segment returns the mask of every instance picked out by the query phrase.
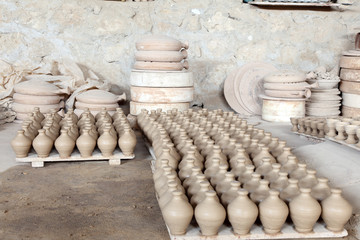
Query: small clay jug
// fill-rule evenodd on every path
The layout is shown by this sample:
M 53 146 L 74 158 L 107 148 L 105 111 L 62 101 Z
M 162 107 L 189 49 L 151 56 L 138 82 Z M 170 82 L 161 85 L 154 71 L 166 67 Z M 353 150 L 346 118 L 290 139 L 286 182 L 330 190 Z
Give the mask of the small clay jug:
M 164 207 L 162 211 L 163 216 L 166 223 L 172 235 L 184 235 L 192 219 L 193 215 L 193 209 L 189 202 L 184 200 L 182 191 L 173 191 L 172 193 L 173 197 Z
M 334 232 L 340 232 L 344 230 L 344 226 L 352 215 L 352 207 L 347 200 L 344 199 L 341 194 L 342 190 L 340 189 L 331 189 L 331 195 L 323 200 L 321 201 L 322 211 L 322 218 L 326 224 L 326 228 Z
M 328 184 L 328 181 L 330 181 L 326 178 L 318 178 L 318 184 L 313 187 L 311 191 L 311 196 L 318 200 L 318 201 L 322 201 L 323 200 L 329 196 L 330 196 L 331 192 L 331 190 Z
M 236 165 L 231 168 L 231 172 L 236 176 L 234 177 L 238 177 L 242 175 L 246 170 L 246 166 L 245 161 L 247 160 L 243 159 L 237 159 L 237 161 Z
M 235 181 L 235 177 L 233 173 L 229 172 L 228 171 L 225 175 L 225 178 L 220 181 L 216 186 L 216 191 L 219 197 L 226 192 L 231 188 L 231 182 L 234 181 Z
M 307 188 L 300 188 L 300 194 L 296 197 L 289 203 L 291 219 L 295 226 L 296 231 L 303 233 L 307 233 L 312 232 L 313 228 L 315 224 L 319 218 L 321 213 L 321 207 L 317 200 L 310 195 L 311 189 Z
M 59 154 L 60 158 L 67 158 L 71 156 L 71 152 L 72 153 L 75 146 L 75 142 L 68 134 L 68 130 L 63 129 L 59 132 L 61 132 L 60 136 L 57 138 L 54 145 Z
M 192 183 L 196 181 L 196 175 L 200 174 L 201 173 L 202 173 L 200 168 L 195 166 L 195 167 L 192 168 L 192 172 L 189 178 L 186 178 L 183 183 L 184 184 L 182 184 L 185 189 L 188 189 L 192 184 Z
M 99 148 L 102 154 L 102 156 L 107 157 L 112 156 L 115 149 L 117 145 L 117 141 L 111 136 L 110 132 L 110 128 L 104 128 L 103 134 L 97 139 L 97 145 Z
M 220 227 L 224 222 L 226 216 L 226 212 L 224 208 L 220 203 L 217 196 L 215 191 L 206 191 L 206 197 L 201 203 L 196 206 L 195 211 L 195 218 L 201 230 L 202 235 L 207 236 L 212 236 L 217 235 L 218 231 Z
M 124 133 L 119 137 L 118 144 L 123 154 L 127 156 L 132 155 L 134 152 L 135 147 L 137 142 L 135 133 L 133 131 L 130 127 L 125 127 L 124 129 Z
M 230 189 L 221 195 L 221 202 L 225 208 L 237 197 L 238 193 L 237 193 L 240 188 L 240 182 L 236 181 L 232 181 L 230 184 Z
M 282 165 L 278 163 L 274 163 L 270 166 L 272 166 L 272 168 L 269 172 L 265 173 L 264 178 L 264 179 L 269 181 L 271 183 L 277 180 L 278 179 L 281 166 Z
M 307 175 L 307 165 L 304 163 L 298 163 L 298 167 L 289 174 L 290 177 L 296 179 L 300 180 L 301 179 Z
M 283 152 L 285 147 L 286 147 L 286 141 L 279 141 L 277 146 L 271 151 L 271 154 L 276 158 Z
M 287 157 L 289 158 L 288 159 L 286 163 L 282 165 L 281 169 L 279 169 L 283 172 L 287 172 L 289 174 L 293 171 L 298 168 L 298 161 L 296 157 L 292 155 L 291 155 Z
M 273 137 L 272 136 L 271 141 L 268 145 L 267 147 L 269 148 L 269 152 L 272 153 L 272 152 L 279 144 L 279 138 L 275 137 Z M 274 156 L 273 153 L 272 155 Z
M 206 177 L 208 180 L 214 177 L 218 173 L 220 164 L 220 159 L 213 159 L 212 162 L 213 162 L 211 166 L 204 171 L 204 173 Z
M 277 189 L 275 190 L 281 191 L 288 186 L 289 182 L 288 184 L 288 174 L 285 172 L 279 172 L 279 178 L 275 180 L 275 181 L 270 184 L 270 187 L 273 189 Z
M 48 157 L 52 149 L 53 145 L 53 140 L 45 134 L 45 130 L 44 129 L 40 129 L 39 131 L 38 129 L 38 134 L 33 141 L 32 145 L 36 152 L 39 158 L 43 158 Z
M 255 166 L 253 165 L 246 165 L 246 171 L 238 177 L 238 181 L 244 184 L 245 183 L 251 180 L 252 176 L 252 175 L 254 172 Z
M 189 159 L 193 159 L 194 161 L 194 165 L 200 168 L 201 169 L 203 169 L 204 166 L 201 160 L 195 156 L 195 151 L 193 150 L 188 150 L 182 158 L 182 159 L 178 166 L 179 169 L 183 169 L 181 168 L 186 164 L 186 160 Z
M 257 167 L 255 172 L 260 174 L 261 176 L 265 176 L 268 172 L 272 170 L 272 168 L 271 159 L 267 157 L 264 157 L 262 160 L 262 164 Z
M 267 147 L 262 147 L 260 152 L 252 159 L 255 166 L 258 167 L 264 162 L 262 161 L 264 158 L 268 158 L 271 164 L 276 162 L 275 158 L 269 153 L 269 148 Z
M 11 145 L 15 153 L 17 158 L 24 158 L 28 156 L 28 153 L 31 147 L 32 142 L 30 138 L 29 138 L 24 135 L 25 131 L 23 130 L 19 130 L 18 132 L 17 130 L 17 134 L 15 137 L 11 142 Z
M 308 169 L 307 171 L 307 175 L 301 179 L 300 179 L 299 183 L 299 187 L 302 188 L 310 188 L 310 189 L 314 187 L 314 186 L 318 184 L 318 181 L 316 177 L 316 171 L 311 169 Z
M 288 203 L 295 197 L 300 194 L 300 190 L 298 186 L 298 181 L 299 180 L 290 178 L 288 181 L 289 183 L 289 185 L 281 191 L 280 195 L 279 195 L 281 199 Z
M 236 149 L 236 152 L 229 160 L 230 165 L 236 163 L 237 159 L 245 159 L 245 164 L 252 164 L 252 160 L 251 162 L 249 155 L 245 152 L 247 151 L 243 148 L 240 148 Z
M 283 152 L 276 158 L 278 163 L 283 164 L 281 165 L 285 165 L 288 160 L 289 155 L 290 156 L 294 156 L 291 152 L 291 148 L 289 147 L 284 147 L 283 150 Z
M 251 200 L 255 203 L 258 204 L 269 196 L 269 192 L 270 190 L 269 185 L 269 181 L 263 179 L 259 181 L 259 185 L 250 195 Z
M 90 131 L 85 129 L 78 139 L 76 141 L 76 145 L 78 149 L 80 152 L 81 157 L 85 158 L 87 157 L 91 157 L 93 152 L 96 145 L 96 141 L 90 136 L 89 132 Z
M 219 170 L 215 176 L 210 179 L 211 185 L 214 187 L 224 179 L 228 169 L 228 166 L 226 165 L 221 164 L 219 167 Z
M 265 234 L 275 234 L 279 233 L 286 220 L 289 213 L 289 210 L 285 202 L 279 198 L 279 192 L 275 190 L 269 190 L 269 196 L 259 204 L 259 212 L 260 220 L 264 228 Z
M 191 204 L 194 208 L 205 199 L 206 195 L 205 193 L 210 190 L 214 190 L 213 189 L 210 184 L 210 182 L 205 180 L 200 182 L 200 187 L 199 191 L 194 194 L 191 198 L 190 204 L 191 202 Z
M 166 148 L 163 148 L 159 156 L 158 155 L 155 164 L 155 166 L 156 170 L 159 166 L 161 162 L 161 160 L 168 160 L 168 165 L 172 167 L 172 168 L 176 170 L 178 167 L 178 162 L 170 153 L 170 149 Z M 185 160 L 184 163 L 186 162 Z
M 191 184 L 187 190 L 187 194 L 189 197 L 190 198 L 196 194 L 196 193 L 200 191 L 201 185 L 199 184 L 203 181 L 206 181 L 206 178 L 204 174 L 200 173 L 201 174 L 196 175 L 196 181 L 193 182 L 192 185 Z
M 245 189 L 250 193 L 254 192 L 258 187 L 260 184 L 261 175 L 257 173 L 252 173 L 251 175 L 251 179 L 245 183 L 243 184 L 243 188 Z
M 178 174 L 180 179 L 183 181 L 187 178 L 191 176 L 193 166 L 194 168 L 195 166 L 194 164 L 195 160 L 196 159 L 188 159 L 184 161 L 186 162 L 185 163 L 182 168 L 182 170 L 181 168 Z
M 258 214 L 258 209 L 256 205 L 249 199 L 248 195 L 248 191 L 243 189 L 238 190 L 238 195 L 227 207 L 227 211 L 229 220 L 233 228 L 235 234 L 244 235 L 248 234 L 252 226 L 255 222 L 257 218 Z

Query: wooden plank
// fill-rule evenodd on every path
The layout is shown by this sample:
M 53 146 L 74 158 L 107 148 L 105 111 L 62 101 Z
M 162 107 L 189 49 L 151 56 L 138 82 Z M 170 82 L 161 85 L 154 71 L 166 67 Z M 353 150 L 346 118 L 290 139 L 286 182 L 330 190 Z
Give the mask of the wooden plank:
M 263 6 L 282 6 L 301 7 L 340 7 L 341 5 L 342 4 L 330 3 L 314 3 L 306 2 L 308 3 L 300 2 L 258 2 L 254 1 L 256 2 L 250 2 L 248 3 L 252 5 Z
M 80 152 L 75 148 L 73 152 L 69 158 L 60 158 L 59 154 L 58 153 L 55 149 L 53 149 L 49 156 L 45 158 L 39 158 L 36 153 L 32 148 L 32 150 L 26 158 L 16 158 L 17 163 L 18 162 L 23 162 L 27 163 L 28 162 L 32 164 L 32 167 L 44 167 L 44 162 L 64 162 L 85 161 L 91 161 L 108 160 L 110 165 L 120 165 L 122 159 L 132 159 L 136 156 L 134 154 L 127 156 L 126 156 L 121 152 L 119 148 L 116 148 L 113 155 L 109 157 L 106 157 L 102 156 L 101 151 L 97 148 L 96 147 L 91 157 L 85 158 L 81 157 Z

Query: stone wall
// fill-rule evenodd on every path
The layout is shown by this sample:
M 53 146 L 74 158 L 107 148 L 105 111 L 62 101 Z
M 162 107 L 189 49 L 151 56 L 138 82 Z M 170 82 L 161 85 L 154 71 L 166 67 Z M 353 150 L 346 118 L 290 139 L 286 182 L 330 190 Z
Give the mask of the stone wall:
M 29 67 L 44 65 L 54 59 L 69 58 L 94 71 L 129 92 L 129 76 L 134 59 L 135 43 L 144 34 L 161 33 L 190 42 L 189 62 L 196 79 L 196 103 L 204 102 L 206 106 L 227 106 L 223 97 L 223 83 L 229 73 L 235 68 L 251 61 L 269 61 L 280 68 L 290 68 L 309 71 L 323 64 L 329 69 L 337 65 L 341 51 L 352 48 L 355 34 L 360 25 L 360 3 L 356 3 L 344 11 L 333 10 L 285 9 L 271 9 L 259 8 L 245 4 L 240 0 L 156 0 L 152 2 L 120 2 L 116 1 L 70 0 L 37 1 L 27 0 L 16 1 L 12 0 L 1 0 L 0 5 L 0 57 L 8 62 Z

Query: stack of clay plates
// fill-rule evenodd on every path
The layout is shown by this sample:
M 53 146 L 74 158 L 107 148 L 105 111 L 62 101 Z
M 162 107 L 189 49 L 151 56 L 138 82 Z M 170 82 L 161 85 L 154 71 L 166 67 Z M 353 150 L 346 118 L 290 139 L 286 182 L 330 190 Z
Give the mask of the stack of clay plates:
M 341 81 L 340 85 L 340 89 L 342 93 L 343 102 L 342 103 L 342 115 L 346 117 L 360 117 L 360 50 L 353 50 L 344 52 L 342 58 L 341 56 L 340 65 L 341 69 L 340 74 Z M 360 42 L 360 38 L 356 41 Z
M 164 111 L 170 110 L 174 108 L 183 111 L 189 108 L 190 103 L 193 99 L 193 77 L 192 73 L 183 69 L 188 69 L 188 63 L 186 62 L 188 45 L 169 37 L 161 35 L 153 35 L 144 38 L 136 43 L 137 51 L 135 55 L 136 61 L 130 77 L 131 85 L 131 92 L 130 113 L 134 115 L 138 115 L 142 109 L 153 110 L 160 108 Z
M 242 115 L 261 115 L 262 103 L 261 98 L 258 97 L 262 94 L 264 94 L 263 81 L 264 76 L 268 74 L 277 70 L 274 66 L 268 63 L 250 63 L 246 64 L 230 73 L 225 81 L 224 86 L 224 93 L 226 100 L 232 109 L 238 113 Z
M 64 96 L 70 93 L 70 89 L 61 89 L 51 83 L 42 80 L 36 79 L 31 80 L 19 83 L 14 86 L 14 92 L 15 92 L 13 96 L 14 102 L 12 106 L 13 111 L 15 111 L 17 116 L 16 119 L 23 120 L 27 118 L 27 114 L 33 112 L 35 107 L 39 107 L 41 113 L 48 113 L 52 108 L 58 111 L 64 107 Z
M 265 91 L 263 97 L 262 118 L 265 120 L 275 122 L 289 122 L 291 117 L 305 116 L 305 99 L 311 96 L 310 88 L 313 87 L 305 82 L 306 78 L 305 74 L 295 71 L 285 70 L 287 71 L 276 71 L 264 77 L 264 87 Z
M 92 89 L 84 92 L 76 96 L 75 109 L 75 113 L 77 114 L 81 114 L 84 110 L 88 108 L 93 114 L 96 114 L 104 108 L 110 113 L 114 113 L 114 112 L 119 106 L 118 102 L 126 99 L 125 94 L 120 95 L 116 95 L 107 91 L 103 90 L 96 89 Z

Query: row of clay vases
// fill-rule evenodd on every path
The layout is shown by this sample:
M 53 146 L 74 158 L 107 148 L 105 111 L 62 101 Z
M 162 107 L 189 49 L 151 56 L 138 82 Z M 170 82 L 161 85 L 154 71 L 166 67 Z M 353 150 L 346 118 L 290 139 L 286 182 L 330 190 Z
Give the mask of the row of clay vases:
M 270 230 L 268 231 L 271 231 L 271 227 Z M 286 215 L 285 218 L 286 220 Z M 224 194 L 226 194 L 225 192 Z M 291 168 L 290 167 L 290 169 L 291 169 Z M 294 172 L 295 172 L 295 171 L 294 170 Z M 286 175 L 287 175 L 287 174 L 286 173 Z M 185 179 L 185 181 L 186 181 L 186 180 Z M 296 181 L 296 180 L 295 179 L 295 181 Z M 289 185 L 290 185 L 290 184 L 289 183 Z M 277 194 L 278 196 L 278 193 Z
M 324 138 L 327 130 L 326 120 L 327 119 L 323 118 L 303 117 L 305 118 L 293 118 L 289 119 L 291 120 L 292 127 L 291 131 L 300 133 L 311 136 L 322 138 Z
M 348 144 L 354 144 L 354 146 L 359 147 L 360 147 L 360 121 L 349 118 L 337 118 L 335 119 L 327 119 L 327 125 L 329 130 L 326 134 L 327 136 L 332 138 L 335 140 L 339 141 L 343 141 Z

